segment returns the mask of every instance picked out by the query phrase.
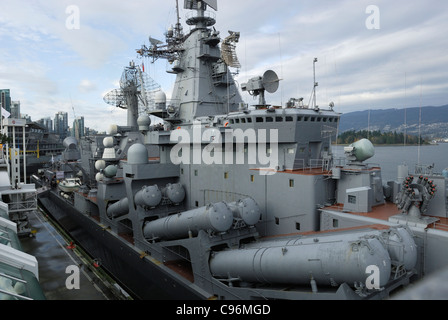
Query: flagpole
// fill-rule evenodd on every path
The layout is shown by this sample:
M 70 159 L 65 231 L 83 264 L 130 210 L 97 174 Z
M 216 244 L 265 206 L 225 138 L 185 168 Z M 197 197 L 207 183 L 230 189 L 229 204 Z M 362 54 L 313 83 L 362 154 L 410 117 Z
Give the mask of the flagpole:
M 0 104 L 0 134 L 3 135 L 3 109 L 1 101 Z

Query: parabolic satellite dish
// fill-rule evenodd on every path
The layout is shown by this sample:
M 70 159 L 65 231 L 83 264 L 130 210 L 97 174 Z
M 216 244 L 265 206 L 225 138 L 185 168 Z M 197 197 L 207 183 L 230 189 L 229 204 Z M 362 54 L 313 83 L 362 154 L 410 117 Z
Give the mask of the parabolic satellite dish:
M 275 72 L 271 70 L 267 70 L 262 77 L 258 76 L 251 79 L 246 83 L 242 85 L 242 91 L 248 91 L 251 95 L 255 96 L 259 96 L 259 105 L 262 106 L 266 105 L 265 96 L 265 91 L 270 93 L 274 93 L 278 90 L 279 86 L 279 82 L 280 80 Z
M 262 78 L 262 83 L 265 90 L 270 93 L 274 93 L 278 90 L 279 86 L 279 81 L 280 81 L 277 75 L 274 71 L 270 70 L 269 70 L 264 73 L 264 74 Z

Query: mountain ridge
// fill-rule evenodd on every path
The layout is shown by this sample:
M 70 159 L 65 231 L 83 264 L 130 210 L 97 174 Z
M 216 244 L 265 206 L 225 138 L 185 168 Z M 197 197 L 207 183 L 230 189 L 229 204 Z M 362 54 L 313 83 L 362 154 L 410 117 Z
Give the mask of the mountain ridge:
M 397 109 L 399 108 L 368 110 L 351 112 L 342 115 L 340 121 L 339 130 L 341 133 L 352 130 L 358 131 L 365 130 L 373 131 L 378 130 L 382 132 L 401 132 L 414 135 L 420 134 L 428 138 L 448 138 L 448 104 L 441 106 L 432 106 L 405 108 Z

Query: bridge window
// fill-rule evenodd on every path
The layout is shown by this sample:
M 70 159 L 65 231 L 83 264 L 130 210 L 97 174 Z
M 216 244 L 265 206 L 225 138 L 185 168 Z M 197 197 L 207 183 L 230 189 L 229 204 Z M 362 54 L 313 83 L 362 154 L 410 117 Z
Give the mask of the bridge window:
M 348 203 L 355 204 L 356 204 L 356 196 L 350 195 L 348 195 Z

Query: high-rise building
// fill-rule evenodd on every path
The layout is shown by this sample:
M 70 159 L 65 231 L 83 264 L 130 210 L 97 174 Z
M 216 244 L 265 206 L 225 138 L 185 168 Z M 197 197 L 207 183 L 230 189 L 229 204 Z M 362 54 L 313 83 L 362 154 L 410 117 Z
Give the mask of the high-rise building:
M 66 138 L 68 135 L 68 113 L 66 112 L 59 112 L 55 114 L 54 123 L 54 130 L 55 134 L 59 135 L 62 140 Z
M 53 131 L 53 121 L 50 117 L 46 117 L 46 118 L 41 119 L 37 121 L 39 124 L 46 128 L 47 128 L 48 132 L 52 133 Z
M 0 89 L 0 102 L 2 107 L 10 113 L 11 113 L 11 102 L 10 89 Z
M 11 118 L 18 119 L 22 118 L 21 117 L 20 108 L 20 101 L 12 101 L 11 104 Z
M 82 116 L 76 118 L 73 123 L 72 134 L 75 138 L 79 141 L 81 137 L 82 137 L 85 135 L 84 117 Z

